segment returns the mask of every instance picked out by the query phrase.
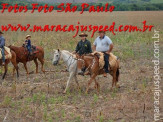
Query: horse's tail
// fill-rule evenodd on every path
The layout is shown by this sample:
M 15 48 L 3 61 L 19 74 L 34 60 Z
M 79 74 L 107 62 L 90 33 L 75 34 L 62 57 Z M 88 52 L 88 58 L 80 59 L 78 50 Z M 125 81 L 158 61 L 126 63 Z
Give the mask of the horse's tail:
M 118 83 L 120 73 L 119 68 L 120 70 L 120 66 L 118 65 L 120 65 L 120 61 L 118 57 L 117 58 L 116 62 L 117 60 L 117 67 L 116 76 L 116 80 Z
M 119 68 L 118 68 L 116 72 L 116 80 L 118 83 L 120 73 Z

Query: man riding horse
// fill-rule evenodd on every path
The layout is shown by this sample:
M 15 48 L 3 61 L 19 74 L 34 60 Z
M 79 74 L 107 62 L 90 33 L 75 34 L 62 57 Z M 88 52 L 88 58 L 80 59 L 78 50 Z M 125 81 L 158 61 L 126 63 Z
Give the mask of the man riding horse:
M 2 35 L 3 33 L 4 32 L 0 31 L 0 45 L 2 56 L 2 64 L 4 67 L 5 63 L 5 48 L 4 50 L 5 43 L 5 39 Z
M 109 74 L 109 68 L 108 70 L 109 64 L 109 55 L 113 48 L 113 44 L 111 40 L 108 36 L 105 35 L 105 31 L 99 31 L 99 35 L 95 40 L 93 44 L 93 51 L 96 51 L 104 53 L 104 59 L 105 63 L 104 68 L 105 70 L 104 77 L 108 76 L 107 75 L 108 72 Z
M 90 41 L 85 38 L 88 36 L 88 35 L 84 33 L 82 33 L 79 35 L 81 38 L 81 39 L 78 43 L 76 47 L 76 48 L 75 52 L 80 55 L 92 53 L 91 45 Z
M 32 48 L 31 43 L 31 39 L 30 41 L 31 37 L 32 36 L 28 35 L 26 36 L 25 45 L 26 49 L 27 47 L 28 53 L 28 60 L 30 57 L 31 54 L 32 56 L 32 51 L 31 46 Z

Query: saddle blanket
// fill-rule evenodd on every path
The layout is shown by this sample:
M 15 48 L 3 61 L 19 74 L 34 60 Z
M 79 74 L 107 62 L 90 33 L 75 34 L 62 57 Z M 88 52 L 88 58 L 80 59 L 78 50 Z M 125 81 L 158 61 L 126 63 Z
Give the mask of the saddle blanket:
M 5 50 L 5 59 L 11 59 L 12 58 L 12 54 L 11 53 L 10 48 L 9 48 L 5 46 L 4 48 Z M 2 51 L 1 53 L 2 49 L 0 47 L 0 59 L 2 59 Z
M 94 55 L 98 53 L 100 55 L 99 58 L 99 65 L 100 69 L 104 69 L 103 68 L 105 64 L 104 57 L 104 53 L 95 51 L 96 52 L 92 53 Z M 109 60 L 110 67 L 112 67 L 116 65 L 117 56 L 116 56 L 112 53 L 110 53 Z

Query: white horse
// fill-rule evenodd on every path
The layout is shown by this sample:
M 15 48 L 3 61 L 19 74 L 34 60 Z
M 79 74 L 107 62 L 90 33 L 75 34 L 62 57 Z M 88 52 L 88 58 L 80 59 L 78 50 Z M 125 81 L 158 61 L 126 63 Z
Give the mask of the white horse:
M 57 65 L 59 62 L 61 58 L 62 58 L 67 67 L 67 69 L 69 72 L 69 78 L 68 78 L 66 87 L 63 93 L 66 93 L 67 90 L 70 82 L 72 79 L 73 78 L 74 78 L 76 83 L 78 87 L 78 89 L 80 89 L 79 84 L 77 78 L 77 60 L 73 54 L 68 51 L 64 50 L 60 51 L 58 48 L 58 50 L 54 50 L 54 55 L 53 62 L 52 60 L 53 65 Z

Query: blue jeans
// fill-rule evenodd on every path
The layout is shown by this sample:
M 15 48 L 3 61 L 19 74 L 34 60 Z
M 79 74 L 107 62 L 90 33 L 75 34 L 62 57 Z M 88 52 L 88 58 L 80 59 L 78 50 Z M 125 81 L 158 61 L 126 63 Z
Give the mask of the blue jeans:
M 3 50 L 1 50 L 2 56 L 2 61 L 4 64 L 5 60 L 5 51 L 4 47 L 0 48 Z
M 104 59 L 105 63 L 104 68 L 106 73 L 109 73 L 108 67 L 109 65 L 109 60 L 108 62 L 109 56 L 109 55 L 105 53 L 104 54 Z
M 32 53 L 31 46 L 27 46 L 27 49 L 29 53 Z

